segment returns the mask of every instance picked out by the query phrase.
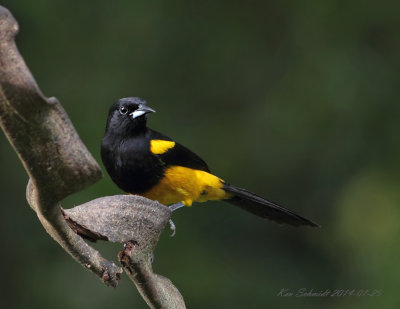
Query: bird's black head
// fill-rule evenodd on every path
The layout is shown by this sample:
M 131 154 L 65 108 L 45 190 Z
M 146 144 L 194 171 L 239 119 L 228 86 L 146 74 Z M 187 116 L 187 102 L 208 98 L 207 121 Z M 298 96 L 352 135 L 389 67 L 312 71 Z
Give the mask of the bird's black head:
M 121 134 L 130 134 L 142 131 L 146 129 L 147 114 L 150 113 L 155 112 L 152 108 L 148 107 L 146 101 L 140 98 L 136 97 L 129 97 L 120 99 L 113 103 L 109 111 L 107 122 L 106 131 L 110 131 L 117 132 Z

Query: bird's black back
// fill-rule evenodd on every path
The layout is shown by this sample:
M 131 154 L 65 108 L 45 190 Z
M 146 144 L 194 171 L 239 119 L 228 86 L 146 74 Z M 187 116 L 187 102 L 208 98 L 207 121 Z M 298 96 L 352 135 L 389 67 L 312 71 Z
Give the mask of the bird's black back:
M 137 194 L 143 193 L 150 189 L 160 181 L 164 175 L 165 169 L 169 166 L 181 166 L 205 171 L 209 171 L 207 164 L 197 155 L 185 147 L 175 142 L 175 146 L 162 154 L 153 154 L 150 150 L 150 144 L 151 140 L 159 140 L 174 141 L 170 138 L 147 127 L 142 133 L 131 136 L 125 136 L 122 138 L 113 132 L 106 132 L 101 144 L 101 154 L 104 165 L 113 181 L 123 190 L 130 193 Z
M 176 142 L 175 141 L 175 146 L 163 154 L 159 155 L 159 158 L 167 165 L 174 166 L 181 166 L 204 171 L 210 172 L 209 168 L 206 162 L 202 159 L 196 154 L 187 148 Z M 148 135 L 150 140 L 162 140 L 173 141 L 171 138 L 151 129 L 148 129 Z

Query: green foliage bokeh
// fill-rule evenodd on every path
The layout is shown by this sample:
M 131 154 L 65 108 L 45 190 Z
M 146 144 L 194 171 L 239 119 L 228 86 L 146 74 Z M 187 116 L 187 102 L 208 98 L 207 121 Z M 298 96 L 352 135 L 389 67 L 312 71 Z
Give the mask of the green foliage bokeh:
M 173 214 L 178 234 L 172 239 L 164 234 L 155 253 L 154 270 L 172 280 L 182 293 L 189 308 L 396 308 L 400 303 L 397 290 L 400 269 L 397 265 L 400 215 L 399 140 L 400 31 L 399 4 L 391 1 L 371 2 L 347 1 L 98 1 L 3 0 L 1 4 L 9 8 L 21 25 L 16 44 L 44 93 L 59 99 L 86 145 L 100 163 L 99 146 L 109 105 L 120 97 L 141 96 L 158 112 L 148 119 L 151 127 L 173 137 L 202 156 L 218 176 L 282 204 L 322 224 L 322 229 L 293 228 L 264 221 L 224 203 L 199 204 Z M 27 176 L 3 134 L 0 140 L 1 214 L 0 237 L 2 244 L 2 304 L 9 308 L 89 308 L 146 307 L 132 284 L 124 276 L 118 289 L 107 288 L 92 274 L 73 261 L 45 232 L 28 206 L 24 196 Z M 279 297 L 282 287 L 294 291 L 304 288 L 322 291 L 327 289 L 382 290 L 380 297 Z M 70 207 L 100 196 L 121 193 L 106 175 L 101 181 L 84 191 L 66 199 L 63 206 Z M 101 243 L 96 246 L 113 260 L 121 246 Z

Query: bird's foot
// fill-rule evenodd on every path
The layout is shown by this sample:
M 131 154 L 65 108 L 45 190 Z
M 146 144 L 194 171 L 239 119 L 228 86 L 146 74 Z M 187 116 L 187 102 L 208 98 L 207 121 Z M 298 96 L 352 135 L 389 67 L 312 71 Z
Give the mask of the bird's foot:
M 172 231 L 171 235 L 170 236 L 170 237 L 174 237 L 176 232 L 176 227 L 173 221 L 172 220 L 172 219 L 169 220 L 170 228 Z
M 172 211 L 170 212 L 172 212 L 184 206 L 185 206 L 182 202 L 178 202 L 180 203 L 173 204 L 167 207 Z M 175 236 L 176 231 L 176 227 L 172 219 L 169 220 L 170 228 L 172 230 L 172 234 L 169 236 L 171 237 Z

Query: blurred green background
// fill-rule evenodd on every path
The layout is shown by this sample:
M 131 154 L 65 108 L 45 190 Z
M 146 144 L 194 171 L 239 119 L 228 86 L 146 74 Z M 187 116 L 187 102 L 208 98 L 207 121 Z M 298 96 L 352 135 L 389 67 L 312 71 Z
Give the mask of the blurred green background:
M 44 93 L 59 98 L 81 137 L 99 163 L 99 149 L 109 105 L 120 97 L 141 96 L 158 112 L 149 118 L 149 126 L 173 137 L 202 156 L 219 176 L 297 211 L 321 224 L 321 229 L 295 228 L 273 224 L 224 203 L 199 204 L 173 214 L 178 234 L 172 239 L 164 233 L 155 253 L 154 271 L 170 278 L 182 293 L 189 308 L 398 308 L 400 301 L 398 286 L 400 279 L 399 255 L 400 183 L 400 120 L 399 88 L 400 82 L 400 3 L 392 1 L 132 1 L 2 0 L 1 4 L 10 9 L 19 22 L 18 47 Z M 2 277 L 1 302 L 5 308 L 147 308 L 132 283 L 124 276 L 116 289 L 105 287 L 99 279 L 72 260 L 46 233 L 25 201 L 26 174 L 5 137 L 0 135 L 1 222 L 0 227 Z M 323 291 L 327 289 L 382 290 L 380 297 L 277 297 L 283 287 L 295 292 L 302 288 Z M 97 184 L 67 199 L 63 205 L 70 207 L 100 196 L 118 194 L 119 190 L 106 175 Z M 95 246 L 115 261 L 120 245 L 101 243 Z

